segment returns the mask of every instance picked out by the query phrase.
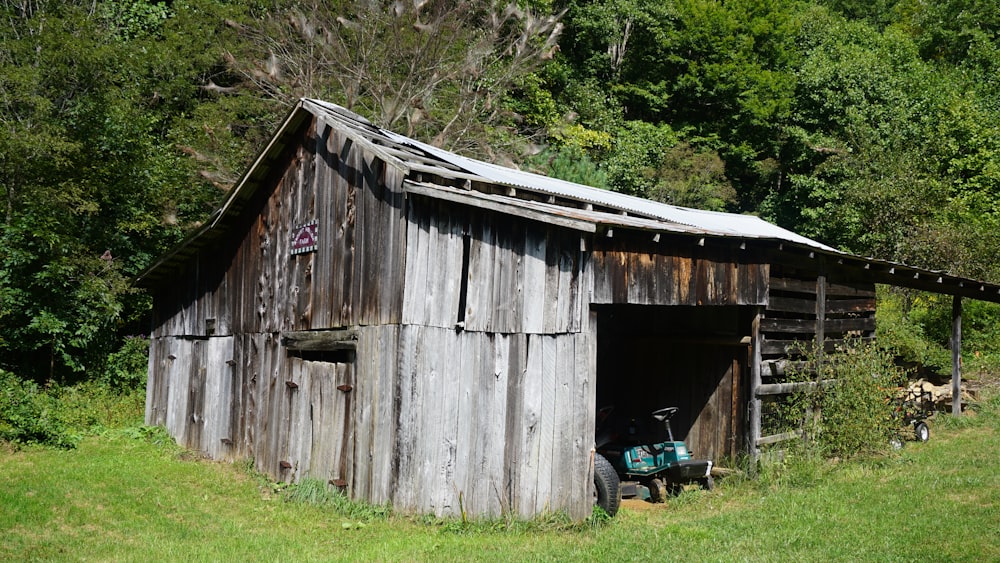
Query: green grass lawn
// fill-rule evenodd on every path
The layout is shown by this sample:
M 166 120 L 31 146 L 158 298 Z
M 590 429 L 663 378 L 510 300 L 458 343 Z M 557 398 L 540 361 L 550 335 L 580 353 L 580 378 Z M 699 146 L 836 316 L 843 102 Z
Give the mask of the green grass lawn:
M 804 561 L 847 560 L 893 561 L 1000 560 L 1000 431 L 994 417 L 961 425 L 933 425 L 930 443 L 910 444 L 899 453 L 863 462 L 803 463 L 781 470 L 769 470 L 757 481 L 731 477 L 711 492 L 689 490 L 659 506 L 629 501 L 613 521 L 572 525 L 556 517 L 525 523 L 494 522 L 474 523 L 401 516 L 379 517 L 372 511 L 339 512 L 331 507 L 284 501 L 285 495 L 239 465 L 206 462 L 161 441 L 162 433 L 119 431 L 85 439 L 76 450 L 0 448 L 0 561 L 45 560 L 135 560 L 276 561 L 321 560 L 410 561 L 639 560 Z

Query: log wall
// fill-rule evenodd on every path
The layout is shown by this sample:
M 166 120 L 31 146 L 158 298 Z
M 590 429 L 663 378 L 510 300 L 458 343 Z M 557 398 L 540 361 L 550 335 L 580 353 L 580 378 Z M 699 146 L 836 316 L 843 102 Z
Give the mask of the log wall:
M 801 387 L 802 383 L 789 382 L 790 372 L 807 372 L 811 368 L 804 360 L 815 350 L 823 354 L 833 353 L 848 340 L 874 341 L 876 325 L 876 294 L 874 284 L 840 281 L 835 270 L 830 278 L 819 263 L 817 269 L 801 270 L 790 268 L 773 268 L 769 286 L 769 298 L 766 307 L 760 308 L 754 324 L 754 371 L 751 384 L 752 402 L 750 427 L 751 445 L 758 454 L 757 448 L 797 437 L 798 433 L 785 421 L 774 415 L 775 409 L 788 394 Z

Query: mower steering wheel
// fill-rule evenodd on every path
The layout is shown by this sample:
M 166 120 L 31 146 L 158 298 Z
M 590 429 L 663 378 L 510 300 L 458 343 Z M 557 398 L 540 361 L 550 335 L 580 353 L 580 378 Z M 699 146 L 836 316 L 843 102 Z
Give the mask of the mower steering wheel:
M 669 419 L 679 410 L 678 407 L 665 407 L 652 412 L 651 416 L 658 421 L 662 422 Z

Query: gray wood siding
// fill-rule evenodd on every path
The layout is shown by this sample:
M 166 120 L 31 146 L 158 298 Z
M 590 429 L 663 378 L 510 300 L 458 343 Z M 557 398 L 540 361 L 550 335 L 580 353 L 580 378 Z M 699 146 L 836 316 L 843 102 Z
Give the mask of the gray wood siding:
M 302 135 L 302 143 L 287 152 L 285 163 L 274 177 L 274 189 L 249 207 L 255 211 L 241 241 L 223 242 L 193 258 L 191 269 L 179 277 L 180 283 L 157 290 L 156 336 L 199 336 L 262 333 L 355 325 L 398 323 L 401 317 L 406 227 L 400 170 L 387 166 L 338 131 L 319 122 L 317 135 L 311 126 Z M 295 227 L 317 220 L 319 240 L 317 252 L 293 255 L 291 240 Z M 214 330 L 206 329 L 206 319 L 214 319 Z
M 468 514 L 530 516 L 548 510 L 565 510 L 575 518 L 584 518 L 590 511 L 589 475 L 593 430 L 594 385 L 587 368 L 593 353 L 589 334 L 583 333 L 553 336 L 464 332 L 432 327 L 405 326 L 401 331 L 399 401 L 395 455 L 398 465 L 394 478 L 392 502 L 399 510 L 450 515 L 460 515 L 460 502 Z
M 405 292 L 403 308 L 403 323 L 454 329 L 461 321 L 465 330 L 509 334 L 513 333 L 550 334 L 582 331 L 587 313 L 591 287 L 588 255 L 580 250 L 580 233 L 569 230 L 416 196 L 409 199 Z
M 281 481 L 293 482 L 308 476 L 343 485 L 351 497 L 377 503 L 391 502 L 398 510 L 446 515 L 472 514 L 497 516 L 508 513 L 526 517 L 545 511 L 565 510 L 577 519 L 589 515 L 594 406 L 593 339 L 589 332 L 557 335 L 503 335 L 430 327 L 388 325 L 360 329 L 356 355 L 321 359 L 290 356 L 274 335 L 253 335 L 241 339 L 229 337 L 195 340 L 167 337 L 152 339 L 151 360 L 161 366 L 164 377 L 151 385 L 147 423 L 164 424 L 181 445 L 208 453 L 215 459 L 254 458 L 256 468 Z M 237 419 L 245 429 L 242 437 L 232 434 Z

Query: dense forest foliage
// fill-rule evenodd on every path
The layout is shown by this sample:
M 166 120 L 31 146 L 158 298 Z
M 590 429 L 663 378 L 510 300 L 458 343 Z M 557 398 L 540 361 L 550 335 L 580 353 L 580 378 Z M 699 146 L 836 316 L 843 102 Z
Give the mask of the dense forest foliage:
M 845 251 L 1000 282 L 1000 5 L 990 0 L 522 0 L 508 4 L 487 0 L 322 1 L 318 0 L 0 0 L 0 178 L 4 195 L 0 219 L 0 369 L 30 382 L 100 380 L 115 384 L 141 384 L 141 339 L 131 338 L 148 330 L 148 298 L 129 282 L 209 215 L 299 96 L 315 97 L 341 104 L 393 130 L 458 152 L 583 183 L 691 207 L 755 214 Z M 879 328 L 912 360 L 945 365 L 949 305 L 928 295 L 887 294 Z M 968 305 L 967 336 L 977 357 L 994 358 L 1000 315 L 993 306 Z

